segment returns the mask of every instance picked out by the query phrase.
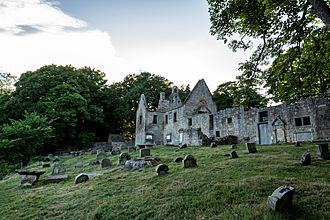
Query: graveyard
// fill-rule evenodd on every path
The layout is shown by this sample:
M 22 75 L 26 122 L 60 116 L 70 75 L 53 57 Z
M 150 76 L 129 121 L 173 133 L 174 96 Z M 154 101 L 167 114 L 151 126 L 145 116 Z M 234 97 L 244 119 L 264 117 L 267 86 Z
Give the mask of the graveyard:
M 36 157 L 27 165 L 28 170 L 41 172 L 38 181 L 31 186 L 24 187 L 20 186 L 19 173 L 14 173 L 0 181 L 0 219 L 330 219 L 330 161 L 318 159 L 315 144 L 305 143 L 300 146 L 288 145 L 257 145 L 257 152 L 249 153 L 244 144 L 238 144 L 236 148 L 230 145 L 223 145 L 211 148 L 203 146 L 182 148 L 171 146 L 155 146 L 150 149 L 150 158 L 158 163 L 146 163 L 141 167 L 133 169 L 126 168 L 123 162 L 119 164 L 119 155 L 113 155 L 109 152 L 98 156 L 92 152 L 70 155 L 54 155 L 55 161 L 41 162 L 44 158 Z M 280 186 L 289 186 L 295 189 L 292 204 L 287 210 L 275 212 L 267 204 L 268 197 Z M 54 165 L 59 163 L 65 165 L 62 176 L 67 175 L 61 182 L 48 181 L 53 174 Z M 311 159 L 311 165 L 301 164 L 300 159 L 306 152 L 310 153 Z M 123 150 L 122 152 L 127 154 L 135 161 L 141 156 L 139 150 L 130 152 Z M 182 160 L 192 157 L 196 160 L 192 163 L 196 166 L 184 168 Z M 78 174 L 84 174 L 86 179 L 76 184 Z M 102 163 L 95 162 L 96 158 L 102 156 Z M 163 169 L 158 176 L 156 169 Z M 63 168 L 58 166 L 56 173 Z

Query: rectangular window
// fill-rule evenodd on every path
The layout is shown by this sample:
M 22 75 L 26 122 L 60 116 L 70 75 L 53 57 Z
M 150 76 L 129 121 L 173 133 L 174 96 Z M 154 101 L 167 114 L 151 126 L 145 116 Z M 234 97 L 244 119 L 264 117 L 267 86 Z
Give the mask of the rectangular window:
M 213 115 L 209 115 L 209 130 L 213 130 L 214 128 L 214 119 Z
M 139 118 L 139 124 L 142 124 L 142 115 L 140 115 Z
M 153 135 L 151 134 L 146 134 L 146 140 L 148 141 L 152 141 L 153 139 Z
M 177 112 L 174 112 L 173 117 L 173 121 L 176 122 L 177 122 Z
M 153 119 L 153 124 L 157 124 L 157 119 L 158 119 L 156 114 L 155 116 L 154 114 Z
M 311 125 L 310 119 L 309 115 L 308 117 L 303 117 L 303 125 Z
M 168 115 L 165 115 L 165 124 L 168 124 Z
M 188 126 L 192 126 L 192 118 L 188 118 Z
M 310 117 L 308 116 L 306 117 L 297 118 L 293 119 L 295 120 L 295 126 L 304 126 L 311 125 Z
M 232 123 L 232 118 L 227 118 L 227 123 L 230 124 Z
M 216 131 L 216 137 L 220 137 L 220 131 Z
M 259 122 L 267 122 L 268 120 L 268 111 L 261 111 L 263 112 L 259 112 Z
M 166 135 L 166 142 L 171 142 L 171 134 L 167 134 L 169 135 Z

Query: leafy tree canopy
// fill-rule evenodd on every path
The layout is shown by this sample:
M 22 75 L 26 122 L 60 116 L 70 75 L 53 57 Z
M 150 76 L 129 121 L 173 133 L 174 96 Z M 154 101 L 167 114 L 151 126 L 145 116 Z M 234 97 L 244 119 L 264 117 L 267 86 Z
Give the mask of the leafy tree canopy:
M 51 121 L 46 118 L 46 117 L 38 115 L 38 114 L 34 112 L 30 114 L 26 113 L 25 118 L 21 120 L 11 120 L 10 124 L 5 124 L 0 126 L 0 160 L 8 161 L 12 163 L 16 163 L 22 161 L 26 165 L 32 155 L 44 145 L 47 141 L 53 137 L 53 129 L 51 125 Z
M 219 85 L 215 91 L 213 93 L 213 99 L 215 102 L 217 106 L 218 110 L 222 110 L 228 108 L 243 106 L 246 107 L 266 107 L 267 103 L 267 99 L 262 95 L 257 92 L 257 88 L 254 88 L 242 85 L 237 82 L 231 81 Z
M 306 57 L 305 52 L 311 48 L 305 47 L 309 44 L 327 44 L 330 40 L 320 35 L 330 32 L 322 23 L 315 12 L 316 7 L 313 3 L 314 9 L 310 3 L 316 1 L 294 0 L 286 0 L 282 1 L 268 0 L 208 0 L 211 25 L 210 31 L 212 35 L 216 35 L 219 40 L 223 40 L 234 51 L 241 49 L 245 50 L 255 48 L 254 52 L 251 56 L 245 63 L 241 64 L 240 69 L 243 73 L 239 80 L 248 86 L 253 86 L 266 84 L 272 86 L 268 75 L 264 71 L 273 60 L 284 62 L 290 66 L 295 66 L 299 64 L 303 64 Z M 317 57 L 316 55 L 313 62 L 309 62 L 309 70 L 308 74 L 314 75 L 326 70 L 319 67 L 315 68 Z M 309 81 L 300 74 L 299 68 L 290 68 L 291 74 L 296 75 L 291 80 L 300 79 L 298 80 Z M 282 101 L 283 94 L 279 97 L 272 87 L 273 98 Z M 329 8 L 327 4 L 329 1 L 318 0 L 322 3 L 321 6 L 327 11 Z M 273 72 L 281 66 L 274 64 L 272 72 Z M 323 55 L 325 52 L 326 48 L 321 48 Z M 315 40 L 315 43 L 310 43 L 311 39 Z M 252 45 L 258 41 L 258 45 Z M 327 68 L 323 64 L 322 68 Z M 302 95 L 294 95 L 298 97 Z M 295 80 L 294 84 L 298 83 Z

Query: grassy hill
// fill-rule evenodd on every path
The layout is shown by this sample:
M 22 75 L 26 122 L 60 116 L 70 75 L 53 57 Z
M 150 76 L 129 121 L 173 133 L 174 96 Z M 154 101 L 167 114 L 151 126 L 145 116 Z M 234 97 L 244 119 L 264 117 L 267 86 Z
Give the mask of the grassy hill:
M 37 184 L 31 188 L 20 188 L 17 173 L 7 180 L 0 182 L 0 219 L 131 219 L 320 219 L 330 219 L 330 161 L 317 160 L 315 145 L 307 144 L 300 147 L 295 147 L 290 145 L 268 146 L 257 146 L 258 154 L 248 154 L 244 146 L 240 145 L 237 151 L 239 158 L 232 159 L 223 155 L 231 151 L 231 146 L 220 146 L 216 148 L 200 147 L 195 147 L 179 150 L 175 147 L 156 147 L 151 150 L 152 155 L 158 158 L 170 168 L 169 174 L 165 176 L 156 176 L 154 167 L 149 167 L 136 171 L 124 171 L 117 165 L 110 169 L 102 169 L 98 166 L 88 166 L 89 161 L 97 157 L 89 153 L 79 157 L 68 156 L 60 158 L 67 168 L 69 180 L 58 183 L 46 184 L 42 181 L 51 173 L 51 168 L 43 168 L 46 172 Z M 295 188 L 295 192 L 292 209 L 286 212 L 276 213 L 267 207 L 267 198 L 278 186 L 289 184 Z M 174 162 L 175 157 L 190 154 L 197 159 L 198 168 L 183 169 L 180 164 Z M 74 177 L 81 172 L 95 172 L 103 174 L 90 179 L 87 183 L 74 184 Z M 305 151 L 310 151 L 312 155 L 312 166 L 301 166 L 298 161 Z M 115 165 L 119 156 L 107 156 Z M 138 152 L 133 152 L 131 157 L 138 158 Z M 75 168 L 75 164 L 85 164 L 80 168 Z M 31 164 L 30 168 L 38 166 L 37 162 Z

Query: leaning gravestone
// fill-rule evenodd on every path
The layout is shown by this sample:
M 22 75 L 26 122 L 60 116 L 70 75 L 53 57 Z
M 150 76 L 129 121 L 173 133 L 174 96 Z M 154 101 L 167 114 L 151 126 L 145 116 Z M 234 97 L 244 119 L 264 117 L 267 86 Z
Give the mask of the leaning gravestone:
M 187 148 L 187 144 L 181 144 L 179 147 L 179 149 L 182 149 Z
M 146 148 L 142 149 L 140 149 L 140 157 L 144 157 L 152 155 L 150 153 L 150 149 Z
M 75 177 L 75 184 L 76 184 L 88 181 L 89 179 L 88 175 L 83 173 L 80 174 Z
M 188 168 L 195 167 L 197 166 L 197 162 L 195 158 L 191 155 L 187 155 L 183 158 L 182 163 L 183 168 Z
M 126 161 L 131 159 L 131 156 L 127 153 L 121 153 L 118 159 L 118 164 L 120 165 L 124 165 Z
M 303 154 L 300 160 L 300 162 L 303 166 L 307 165 L 311 165 L 311 157 L 310 153 L 307 153 L 307 152 Z
M 246 147 L 249 153 L 256 153 L 257 151 L 256 147 L 256 143 L 246 143 Z
M 158 176 L 167 174 L 169 169 L 167 165 L 163 164 L 159 164 L 158 166 L 157 164 L 156 171 L 156 172 Z
M 68 175 L 66 174 L 62 175 L 54 175 L 47 177 L 46 182 L 51 183 L 57 183 L 68 179 Z
M 183 159 L 182 157 L 176 157 L 174 161 L 174 162 L 181 163 Z
M 108 168 L 112 166 L 112 164 L 110 160 L 106 158 L 104 159 L 102 159 L 101 163 L 101 167 L 104 168 Z
M 65 165 L 61 163 L 55 163 L 53 167 L 52 174 L 53 175 L 57 175 L 65 173 L 66 171 Z
M 275 211 L 279 211 L 289 209 L 292 204 L 293 197 L 294 193 L 294 188 L 290 186 L 280 186 L 273 192 L 271 196 L 268 197 L 268 203 L 269 207 Z
M 236 152 L 237 151 L 232 151 L 230 154 L 232 159 L 233 158 L 235 158 L 233 159 L 238 158 L 238 156 Z
M 328 143 L 324 143 L 320 144 L 317 144 L 317 155 L 319 159 L 328 160 L 329 160 L 329 154 Z
M 121 152 L 120 148 L 116 147 L 114 147 L 113 149 L 112 147 L 111 154 L 112 155 L 119 155 Z

